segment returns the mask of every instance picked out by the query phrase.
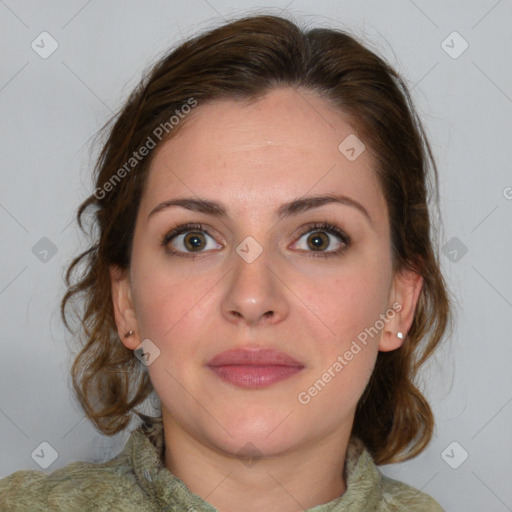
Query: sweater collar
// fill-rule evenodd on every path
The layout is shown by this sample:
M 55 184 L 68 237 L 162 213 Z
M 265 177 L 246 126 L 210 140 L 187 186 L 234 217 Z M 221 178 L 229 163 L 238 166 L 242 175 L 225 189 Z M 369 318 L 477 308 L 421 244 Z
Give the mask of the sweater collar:
M 118 457 L 124 459 L 134 473 L 138 484 L 149 498 L 160 508 L 168 510 L 181 510 L 194 509 L 200 512 L 218 512 L 218 510 L 198 495 L 191 492 L 183 481 L 170 472 L 164 465 L 164 447 L 163 426 L 160 420 L 154 423 L 144 423 L 133 431 L 124 448 Z M 381 474 L 361 440 L 351 437 L 348 445 L 344 468 L 346 484 L 346 491 L 342 496 L 331 501 L 312 508 L 305 512 L 359 512 L 376 509 L 382 499 Z

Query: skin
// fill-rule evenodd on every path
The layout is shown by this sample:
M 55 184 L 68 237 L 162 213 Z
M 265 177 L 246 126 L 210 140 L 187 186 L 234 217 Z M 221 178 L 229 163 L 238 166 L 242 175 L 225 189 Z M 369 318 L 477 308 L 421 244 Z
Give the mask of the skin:
M 267 510 L 298 511 L 331 501 L 346 492 L 343 469 L 355 409 L 373 369 L 379 351 L 397 350 L 403 342 L 395 333 L 409 330 L 422 284 L 421 277 L 408 271 L 393 274 L 387 207 L 368 150 L 351 162 L 337 149 L 341 141 L 355 132 L 345 116 L 312 92 L 279 87 L 251 104 L 225 100 L 197 106 L 177 135 L 156 149 L 136 221 L 131 267 L 125 271 L 111 267 L 111 285 L 118 332 L 123 343 L 132 350 L 148 338 L 160 349 L 160 354 L 148 368 L 154 387 L 161 400 L 166 444 L 165 465 L 194 492 L 223 512 Z M 216 354 L 237 347 L 271 347 L 285 352 L 304 364 L 304 369 L 293 377 L 262 389 L 243 389 L 223 381 L 205 365 Z M 367 345 L 306 405 L 299 403 L 298 394 L 309 389 L 348 348 L 360 332 L 374 324 L 397 301 L 403 307 Z M 274 214 L 280 206 L 301 196 L 341 194 L 362 204 L 372 221 L 354 206 L 331 203 L 276 221 Z M 202 253 L 194 253 L 180 235 L 167 245 L 180 253 L 198 255 L 195 259 L 168 254 L 159 242 L 172 228 L 188 222 L 204 224 L 211 233 L 203 235 Z M 203 198 L 223 203 L 229 216 L 222 218 L 173 206 L 147 217 L 158 204 L 177 197 Z M 348 234 L 353 242 L 340 254 L 322 258 L 308 237 L 315 232 L 328 245 L 324 252 L 335 251 L 342 246 L 336 236 L 314 228 L 307 230 L 309 223 L 328 221 Z M 253 237 L 264 251 L 249 264 L 235 250 L 247 236 Z M 261 457 L 253 464 L 244 464 L 242 455 Z M 123 338 L 128 330 L 135 330 L 135 336 Z

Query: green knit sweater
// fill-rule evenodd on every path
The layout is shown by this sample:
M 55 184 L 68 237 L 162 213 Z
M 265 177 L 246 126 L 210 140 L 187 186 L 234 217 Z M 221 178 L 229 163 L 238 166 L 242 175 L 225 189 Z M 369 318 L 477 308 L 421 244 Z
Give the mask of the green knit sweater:
M 80 462 L 72 463 L 49 474 L 31 470 L 18 471 L 0 480 L 0 512 L 74 511 L 117 512 L 174 512 L 218 512 L 218 510 L 198 495 L 192 493 L 182 481 L 166 469 L 163 462 L 163 432 L 161 426 L 148 426 L 143 424 L 133 431 L 120 455 L 104 463 Z M 330 502 L 313 507 L 307 512 L 399 512 L 444 512 L 437 502 L 427 495 L 405 484 L 383 475 L 360 440 L 352 438 L 348 446 L 345 466 L 346 490 L 342 496 Z

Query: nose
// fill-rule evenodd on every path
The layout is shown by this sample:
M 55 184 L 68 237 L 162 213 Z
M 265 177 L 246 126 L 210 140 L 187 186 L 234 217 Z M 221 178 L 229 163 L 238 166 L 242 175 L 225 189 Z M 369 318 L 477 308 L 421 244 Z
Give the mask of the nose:
M 278 276 L 278 271 L 269 262 L 265 250 L 257 259 L 249 263 L 237 254 L 233 254 L 233 267 L 222 302 L 222 312 L 224 317 L 232 323 L 253 326 L 261 324 L 277 324 L 285 319 L 289 311 L 289 305 L 284 294 L 286 287 Z

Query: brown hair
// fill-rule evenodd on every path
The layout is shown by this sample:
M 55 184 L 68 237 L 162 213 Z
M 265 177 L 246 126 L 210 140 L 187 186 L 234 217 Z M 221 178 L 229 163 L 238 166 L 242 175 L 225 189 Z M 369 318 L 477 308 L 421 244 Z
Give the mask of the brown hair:
M 395 272 L 408 267 L 423 276 L 423 286 L 411 328 L 402 347 L 390 352 L 379 352 L 374 372 L 358 404 L 352 434 L 363 441 L 378 464 L 402 461 L 416 456 L 427 446 L 433 433 L 434 421 L 431 409 L 415 383 L 418 370 L 439 344 L 449 323 L 450 302 L 433 245 L 428 205 L 429 195 L 437 192 L 437 171 L 430 147 L 403 80 L 385 61 L 345 32 L 326 28 L 301 29 L 289 19 L 267 15 L 257 15 L 235 20 L 180 44 L 157 62 L 132 93 L 118 115 L 107 124 L 108 136 L 96 164 L 96 191 L 80 205 L 76 218 L 83 232 L 82 217 L 91 206 L 94 210 L 93 226 L 98 231 L 89 248 L 73 260 L 66 273 L 67 291 L 61 302 L 61 312 L 67 328 L 66 303 L 74 296 L 83 298 L 79 318 L 80 328 L 85 338 L 72 366 L 73 385 L 78 399 L 87 416 L 100 431 L 111 436 L 127 427 L 135 410 L 153 390 L 149 376 L 132 352 L 120 342 L 116 330 L 110 285 L 109 266 L 129 267 L 134 226 L 152 155 L 126 166 L 135 152 L 144 145 L 159 126 L 169 126 L 169 119 L 193 99 L 199 106 L 215 99 L 255 100 L 273 88 L 284 86 L 316 93 L 349 118 L 374 158 L 376 170 L 388 207 Z M 173 136 L 184 122 L 180 122 L 166 137 Z M 84 271 L 75 277 L 79 264 L 84 265 Z

